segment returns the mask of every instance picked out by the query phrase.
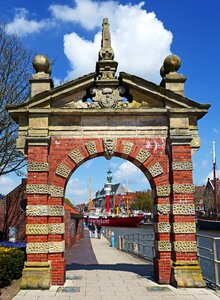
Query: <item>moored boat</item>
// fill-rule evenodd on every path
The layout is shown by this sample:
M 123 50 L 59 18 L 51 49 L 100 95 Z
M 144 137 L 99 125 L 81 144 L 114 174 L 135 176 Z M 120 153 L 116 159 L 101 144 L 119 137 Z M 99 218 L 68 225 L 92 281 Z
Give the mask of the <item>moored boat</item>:
M 197 224 L 199 229 L 210 230 L 220 230 L 220 219 L 218 218 L 213 217 L 209 216 L 199 216 L 197 220 Z
M 140 215 L 136 216 L 101 216 L 97 217 L 93 216 L 88 216 L 87 221 L 87 223 L 91 223 L 92 222 L 96 225 L 100 223 L 102 225 L 100 226 L 119 227 L 138 227 L 139 223 L 144 219 L 144 215 Z

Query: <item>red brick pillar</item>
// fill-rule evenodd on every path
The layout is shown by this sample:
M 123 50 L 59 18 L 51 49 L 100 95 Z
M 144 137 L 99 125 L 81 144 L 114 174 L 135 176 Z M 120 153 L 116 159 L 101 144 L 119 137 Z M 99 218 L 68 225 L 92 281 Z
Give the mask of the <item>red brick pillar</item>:
M 171 231 L 172 253 L 172 262 L 173 260 L 171 282 L 176 286 L 205 286 L 201 276 L 201 270 L 198 265 L 197 256 L 196 231 L 195 220 L 194 195 L 194 187 L 192 179 L 192 171 L 191 148 L 190 143 L 192 138 L 182 137 L 170 139 L 170 169 L 171 191 Z
M 26 245 L 27 258 L 21 284 L 22 288 L 49 288 L 51 284 L 63 284 L 65 279 L 64 240 L 64 228 L 63 217 L 64 217 L 63 196 L 64 188 L 49 184 L 48 176 L 50 167 L 48 158 L 49 154 L 49 146 L 50 138 L 46 137 L 29 138 L 28 151 L 28 182 L 26 190 L 28 195 L 27 204 L 28 204 L 26 213 L 27 217 L 26 233 L 27 237 L 27 247 Z
M 157 184 L 155 191 L 154 219 L 155 239 L 155 256 L 154 260 L 155 278 L 158 283 L 165 284 L 170 284 L 171 268 L 171 252 L 172 248 L 170 238 L 171 240 L 170 233 L 170 186 L 168 183 L 168 177 L 167 181 L 163 182 L 163 186 L 158 184 L 162 184 L 156 180 Z

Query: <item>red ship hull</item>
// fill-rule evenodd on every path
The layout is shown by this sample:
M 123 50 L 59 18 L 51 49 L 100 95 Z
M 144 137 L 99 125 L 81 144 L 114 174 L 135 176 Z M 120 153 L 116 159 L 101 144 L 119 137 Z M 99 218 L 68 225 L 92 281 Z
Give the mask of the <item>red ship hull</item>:
M 132 217 L 109 217 L 103 218 L 105 217 L 99 218 L 95 218 L 89 217 L 88 219 L 88 223 L 93 222 L 95 225 L 100 224 L 102 225 L 100 226 L 118 227 L 136 227 L 139 225 L 140 221 L 144 219 L 144 216 L 136 216 Z

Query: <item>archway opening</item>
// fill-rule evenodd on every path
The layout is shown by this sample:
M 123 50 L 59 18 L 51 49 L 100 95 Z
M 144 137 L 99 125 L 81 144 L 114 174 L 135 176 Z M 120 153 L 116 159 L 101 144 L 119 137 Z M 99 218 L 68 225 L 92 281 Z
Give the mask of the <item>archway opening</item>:
M 83 163 L 73 171 L 67 182 L 64 197 L 70 201 L 79 211 L 83 211 L 84 215 L 88 216 L 90 212 L 90 203 L 91 197 L 93 202 L 93 211 L 102 215 L 106 208 L 104 187 L 107 179 L 107 171 L 111 170 L 112 176 L 111 211 L 111 216 L 116 217 L 116 210 L 115 206 L 119 206 L 119 214 L 124 215 L 127 213 L 132 216 L 139 214 L 150 216 L 151 223 L 141 225 L 137 227 L 103 226 L 102 229 L 103 237 L 108 240 L 109 245 L 111 245 L 111 234 L 114 233 L 115 248 L 129 252 L 146 259 L 146 264 L 149 264 L 149 268 L 143 264 L 141 273 L 153 276 L 153 269 L 152 264 L 154 256 L 154 251 L 153 246 L 154 242 L 153 215 L 153 198 L 149 182 L 142 170 L 128 160 L 114 156 L 109 161 L 104 157 L 91 158 Z M 65 252 L 67 264 L 66 269 L 68 271 L 77 267 L 82 263 L 83 268 L 92 261 L 88 256 L 83 263 L 74 253 L 77 254 L 78 248 L 74 244 L 71 252 L 67 248 Z M 72 224 L 71 230 L 78 230 Z M 120 239 L 122 235 L 125 238 L 123 242 Z M 86 231 L 84 239 L 88 237 Z M 95 239 L 99 238 L 95 233 Z M 97 268 L 94 265 L 89 268 Z M 137 271 L 140 272 L 140 265 Z M 122 263 L 121 268 L 125 267 Z M 139 241 L 136 240 L 138 235 Z M 133 240 L 131 244 L 131 237 Z

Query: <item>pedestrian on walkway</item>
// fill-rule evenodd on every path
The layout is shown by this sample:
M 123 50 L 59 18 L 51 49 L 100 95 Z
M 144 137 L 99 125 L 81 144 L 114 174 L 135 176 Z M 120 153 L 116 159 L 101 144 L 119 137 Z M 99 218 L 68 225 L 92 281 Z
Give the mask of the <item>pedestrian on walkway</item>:
M 94 238 L 95 238 L 95 226 L 93 222 L 92 222 L 90 226 L 91 233 L 91 237 Z
M 101 231 L 102 227 L 100 223 L 98 223 L 96 227 L 97 231 L 97 235 L 98 239 L 101 239 Z

